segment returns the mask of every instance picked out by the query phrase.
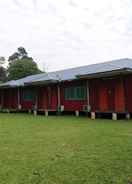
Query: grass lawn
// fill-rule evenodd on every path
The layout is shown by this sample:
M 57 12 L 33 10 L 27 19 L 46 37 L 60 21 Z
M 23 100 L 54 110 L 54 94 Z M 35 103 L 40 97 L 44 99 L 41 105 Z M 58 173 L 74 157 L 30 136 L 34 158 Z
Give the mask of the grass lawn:
M 24 114 L 0 114 L 0 184 L 129 184 L 128 180 L 132 181 L 132 121 L 122 121 L 100 120 L 93 121 L 85 117 L 81 117 L 77 118 L 72 116 L 58 117 L 53 116 L 49 117 L 40 116 L 34 117 L 32 115 Z

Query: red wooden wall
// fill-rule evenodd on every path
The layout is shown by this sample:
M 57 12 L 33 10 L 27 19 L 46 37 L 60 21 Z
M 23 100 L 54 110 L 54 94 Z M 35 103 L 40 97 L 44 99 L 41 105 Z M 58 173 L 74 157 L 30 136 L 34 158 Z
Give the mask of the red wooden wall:
M 18 99 L 17 92 L 17 88 L 10 88 L 6 89 L 3 89 L 3 92 L 1 100 L 3 97 L 3 108 L 16 109 L 18 108 Z
M 56 101 L 58 101 L 57 94 L 57 86 L 53 85 L 49 86 L 38 87 L 38 109 L 43 110 L 57 110 L 57 106 L 58 102 Z
M 100 80 L 96 79 L 94 80 L 92 80 L 89 82 L 90 86 L 89 84 L 90 90 L 90 101 L 91 111 L 99 111 L 99 96 L 100 84 Z
M 0 107 L 2 107 L 2 89 L 0 89 Z
M 132 112 L 132 76 L 126 76 L 124 80 L 125 95 L 125 101 L 126 103 L 125 102 L 126 107 L 126 111 L 131 112 Z
M 35 101 L 26 100 L 25 101 L 23 97 L 24 95 L 24 90 L 26 90 L 28 88 L 33 90 L 35 90 L 30 87 L 25 87 L 27 88 L 20 88 L 20 92 L 19 90 L 20 94 L 20 99 L 21 109 L 24 110 L 33 109 L 35 104 Z
M 125 96 L 124 83 L 123 79 L 118 79 L 116 83 L 115 99 L 115 111 L 118 112 L 125 112 L 126 111 L 125 106 Z
M 90 103 L 92 110 L 92 111 L 107 112 L 126 112 L 124 111 L 132 112 L 132 76 L 126 76 L 128 77 L 124 77 L 120 78 L 118 77 L 111 79 L 93 79 L 89 81 L 90 89 Z M 53 84 L 45 86 L 26 87 L 28 88 L 32 88 L 33 90 L 37 90 L 37 103 L 38 109 L 45 110 L 57 110 L 58 102 L 57 84 L 53 85 Z M 60 91 L 61 101 L 61 105 L 64 105 L 64 110 L 67 111 L 73 111 L 77 110 L 82 111 L 84 105 L 87 105 L 87 99 L 85 100 L 66 100 L 64 96 L 64 89 L 69 86 L 86 86 L 86 80 L 82 80 L 78 81 L 74 81 L 61 83 Z M 0 96 L 1 96 L 3 90 L 3 106 L 5 108 L 14 108 L 14 109 L 18 108 L 18 89 L 16 88 L 12 88 L 8 89 L 4 89 L 0 90 Z M 33 109 L 35 104 L 35 101 L 24 101 L 23 97 L 23 93 L 26 88 L 21 88 L 20 91 L 20 103 L 22 107 L 22 109 Z M 1 100 L 2 98 L 0 98 L 0 103 L 1 105 Z
M 125 105 L 124 90 L 123 79 L 117 78 L 113 78 L 115 79 L 104 79 L 106 80 L 101 79 L 91 80 L 90 85 L 90 102 L 92 109 L 92 111 L 107 112 L 124 112 L 125 110 Z
M 83 86 L 85 85 L 86 87 L 86 81 L 75 81 L 71 82 L 66 82 L 61 85 L 61 105 L 64 105 L 64 110 L 67 111 L 73 111 L 77 110 L 81 111 L 83 110 L 83 106 L 87 104 L 87 99 L 85 100 L 66 100 L 64 96 L 64 92 L 65 88 L 69 86 L 69 87 L 72 86 Z

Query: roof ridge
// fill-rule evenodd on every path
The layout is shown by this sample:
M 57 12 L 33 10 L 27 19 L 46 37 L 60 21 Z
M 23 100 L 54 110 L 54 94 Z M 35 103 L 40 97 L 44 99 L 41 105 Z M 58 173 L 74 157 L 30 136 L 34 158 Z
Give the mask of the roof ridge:
M 123 58 L 119 59 L 116 59 L 102 62 L 90 64 L 84 65 L 83 66 L 81 65 L 82 66 L 73 67 L 65 69 L 52 71 L 50 72 L 46 72 L 50 74 L 51 73 L 61 72 L 65 71 L 70 70 L 81 68 L 91 66 L 105 64 L 110 64 L 115 66 L 115 64 L 111 63 L 112 62 L 123 60 L 132 60 L 132 58 Z M 118 65 L 116 65 L 116 66 L 117 66 Z

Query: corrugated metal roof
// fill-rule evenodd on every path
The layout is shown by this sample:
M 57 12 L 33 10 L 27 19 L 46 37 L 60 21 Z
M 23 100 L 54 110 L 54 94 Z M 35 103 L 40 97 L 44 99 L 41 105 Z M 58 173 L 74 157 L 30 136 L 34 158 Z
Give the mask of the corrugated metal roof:
M 45 74 L 42 78 L 33 80 L 32 82 L 35 82 L 48 80 L 48 76 L 50 79 L 64 81 L 68 80 L 72 80 L 76 79 L 77 76 L 82 75 L 87 75 L 94 74 L 98 73 L 111 71 L 118 70 L 126 68 L 128 68 L 132 69 L 132 59 L 129 59 L 125 58 L 127 59 L 123 59 L 115 60 L 111 61 L 97 64 L 88 65 L 74 68 L 58 71 L 53 72 L 49 72 L 47 76 Z
M 11 87 L 16 85 L 16 81 L 15 80 L 11 80 L 13 81 L 10 81 L 0 84 L 0 87 Z
M 125 68 L 129 68 L 132 69 L 132 59 L 124 58 L 125 59 L 120 59 L 107 62 L 96 64 L 88 65 L 74 68 L 57 71 L 53 72 L 37 74 L 38 75 L 33 75 L 14 81 L 10 81 L 0 85 L 0 87 L 4 87 L 7 86 L 11 87 L 20 86 L 24 86 L 24 84 L 27 84 L 40 82 L 53 81 L 53 82 L 58 81 L 62 81 L 73 80 L 77 78 L 77 76 L 94 74 L 103 72 L 107 72 L 117 70 L 121 70 Z
M 42 74 L 31 75 L 17 80 L 12 80 L 2 84 L 0 84 L 0 87 L 13 87 L 20 86 L 24 86 L 24 83 L 29 82 L 31 82 L 36 79 L 36 80 L 42 77 L 43 77 L 44 73 L 40 73 Z

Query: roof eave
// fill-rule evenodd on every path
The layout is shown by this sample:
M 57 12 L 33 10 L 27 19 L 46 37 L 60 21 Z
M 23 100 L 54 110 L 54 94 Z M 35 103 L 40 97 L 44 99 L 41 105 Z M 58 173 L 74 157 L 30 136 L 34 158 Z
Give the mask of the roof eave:
M 4 86 L 0 86 L 0 89 L 2 89 L 5 88 L 3 89 L 8 88 L 14 88 L 19 86 L 13 85 L 2 85 Z
M 104 72 L 100 72 L 91 74 L 77 75 L 76 77 L 79 79 L 84 79 L 84 78 L 88 79 L 97 78 L 106 77 L 110 77 L 119 75 L 124 74 L 124 75 L 127 74 L 132 73 L 132 69 L 130 68 L 122 68 L 124 69 L 120 69 Z
M 39 85 L 46 85 L 50 83 L 57 83 L 59 81 L 55 80 L 47 80 L 45 81 L 37 81 L 24 83 L 25 86 L 29 86 L 30 85 L 34 86 Z

